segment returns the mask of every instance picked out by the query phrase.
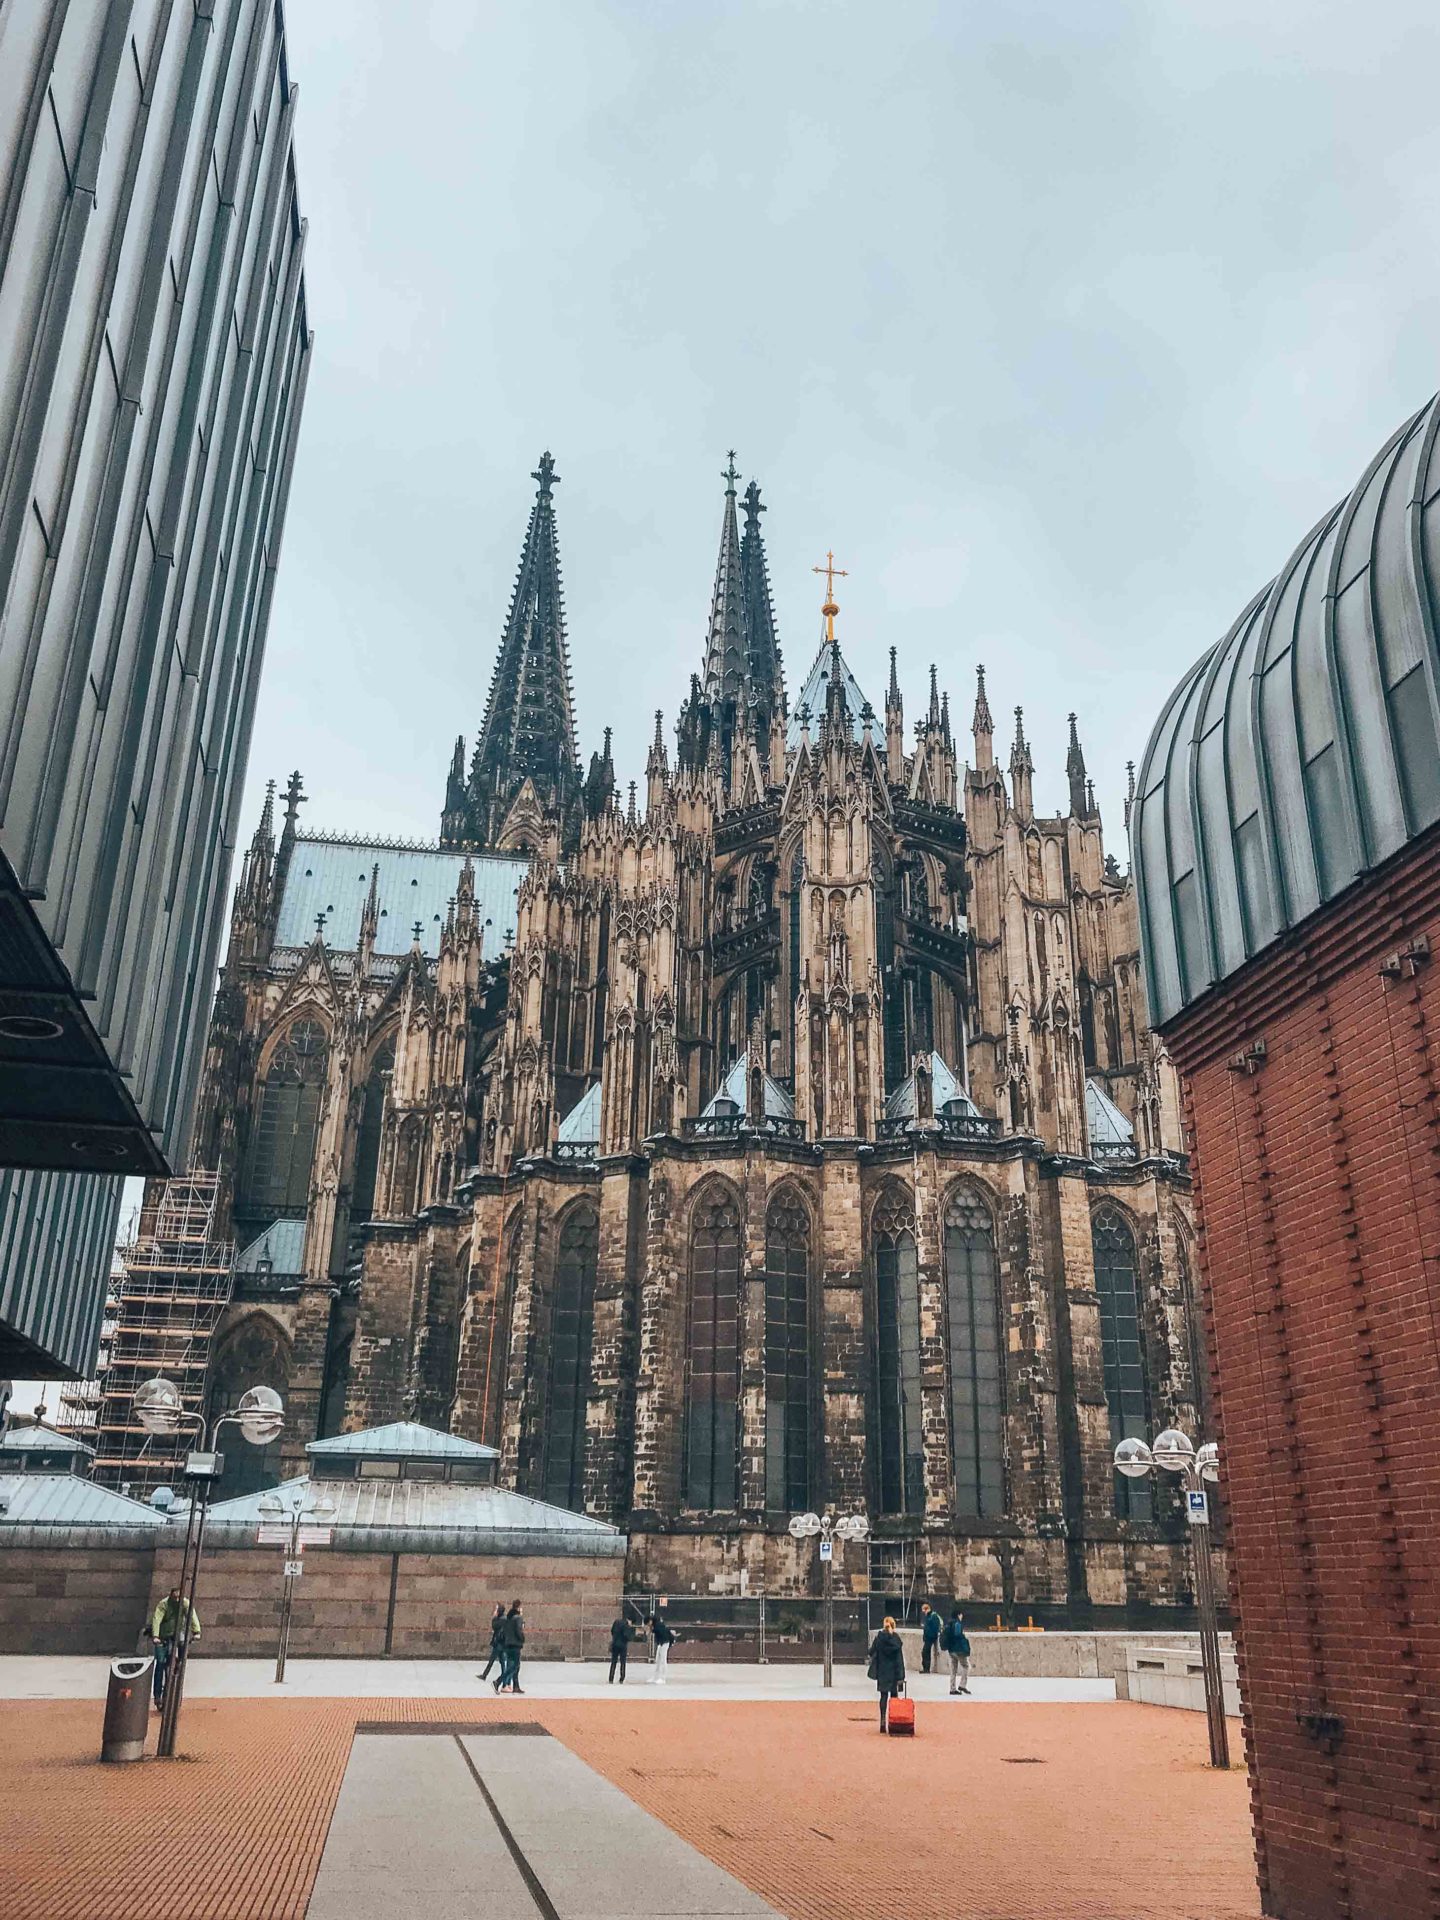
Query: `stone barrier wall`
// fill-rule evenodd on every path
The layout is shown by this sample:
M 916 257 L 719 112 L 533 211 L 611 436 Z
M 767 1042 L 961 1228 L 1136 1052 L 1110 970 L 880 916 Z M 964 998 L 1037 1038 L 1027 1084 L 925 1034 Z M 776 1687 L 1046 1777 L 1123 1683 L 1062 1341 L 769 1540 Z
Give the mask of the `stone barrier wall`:
M 0 1537 L 0 1652 L 15 1653 L 121 1654 L 134 1652 L 145 1619 L 151 1587 L 153 1548 L 147 1539 L 142 1545 L 92 1548 L 68 1546 L 14 1545 Z

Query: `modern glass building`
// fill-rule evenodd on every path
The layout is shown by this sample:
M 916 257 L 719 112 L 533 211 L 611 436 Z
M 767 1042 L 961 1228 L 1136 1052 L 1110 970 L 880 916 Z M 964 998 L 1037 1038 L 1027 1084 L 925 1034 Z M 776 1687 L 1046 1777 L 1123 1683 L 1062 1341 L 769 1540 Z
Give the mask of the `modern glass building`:
M 194 1096 L 310 350 L 292 137 L 297 95 L 287 72 L 283 15 L 275 0 L 223 0 L 188 7 L 141 0 L 131 5 L 17 5 L 0 10 L 0 1167 L 37 1171 L 0 1187 L 0 1319 L 67 1369 L 89 1363 L 56 1329 L 92 1323 L 38 1306 L 58 1286 L 102 1288 L 109 1250 L 82 1276 L 79 1250 L 99 1240 L 97 1184 L 68 1191 L 53 1173 L 160 1173 L 184 1142 Z M 120 1183 L 104 1182 L 112 1228 Z

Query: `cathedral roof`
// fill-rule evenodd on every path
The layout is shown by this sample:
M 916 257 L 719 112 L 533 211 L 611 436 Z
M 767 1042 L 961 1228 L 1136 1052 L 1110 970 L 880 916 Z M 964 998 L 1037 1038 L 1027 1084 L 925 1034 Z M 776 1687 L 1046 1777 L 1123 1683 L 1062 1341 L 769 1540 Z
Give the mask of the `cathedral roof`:
M 742 1055 L 732 1063 L 713 1098 L 704 1110 L 705 1117 L 714 1117 L 721 1099 L 729 1101 L 743 1114 L 746 1110 L 748 1058 Z M 764 1112 L 768 1117 L 790 1119 L 795 1117 L 794 1103 L 790 1095 L 767 1072 L 764 1077 Z
M 416 1422 L 401 1420 L 308 1443 L 306 1447 L 307 1456 L 325 1459 L 351 1457 L 366 1459 L 497 1459 L 497 1450 L 452 1433 L 430 1428 Z
M 959 1111 L 969 1115 L 978 1115 L 979 1110 L 970 1099 L 958 1079 L 938 1052 L 932 1052 L 930 1056 L 933 1109 L 937 1114 L 950 1103 L 959 1103 Z M 885 1114 L 887 1119 L 907 1119 L 915 1117 L 917 1106 L 915 1076 L 913 1072 L 886 1099 Z
M 1439 395 L 1394 434 L 1348 497 L 1327 513 L 1226 634 L 1186 675 L 1162 711 L 1144 757 L 1131 826 L 1151 1016 L 1162 1026 L 1440 818 L 1440 715 L 1435 688 L 1440 671 L 1440 400 Z
M 327 945 L 344 953 L 358 947 L 361 916 L 369 888 L 372 867 L 377 869 L 378 930 L 375 951 L 385 955 L 409 951 L 414 923 L 419 921 L 421 950 L 430 958 L 437 956 L 447 907 L 457 891 L 465 856 L 454 851 L 376 843 L 357 838 L 310 837 L 298 835 L 279 907 L 275 939 L 279 947 L 305 947 L 315 936 L 317 915 L 325 914 L 323 936 Z M 497 958 L 516 925 L 515 893 L 531 864 L 527 857 L 473 854 L 474 888 L 479 921 L 485 928 L 485 958 Z
M 1092 1145 L 1134 1145 L 1134 1128 L 1123 1112 L 1110 1098 L 1100 1083 L 1095 1078 L 1087 1078 L 1085 1085 L 1085 1101 L 1088 1133 Z
M 585 1092 L 562 1120 L 557 1135 L 559 1141 L 578 1144 L 598 1143 L 600 1136 L 601 1104 L 601 1089 L 598 1081 Z
M 240 1273 L 256 1273 L 267 1270 L 273 1274 L 294 1275 L 303 1273 L 303 1252 L 306 1229 L 306 1220 L 285 1218 L 273 1221 L 264 1231 L 241 1250 L 236 1261 L 236 1271 Z
M 812 737 L 816 734 L 819 722 L 826 710 L 826 700 L 834 649 L 828 640 L 822 640 L 811 668 L 799 695 L 789 711 L 788 744 L 793 747 L 800 739 L 800 711 L 808 708 Z M 858 743 L 862 736 L 861 714 L 868 702 L 840 651 L 840 665 L 853 737 Z

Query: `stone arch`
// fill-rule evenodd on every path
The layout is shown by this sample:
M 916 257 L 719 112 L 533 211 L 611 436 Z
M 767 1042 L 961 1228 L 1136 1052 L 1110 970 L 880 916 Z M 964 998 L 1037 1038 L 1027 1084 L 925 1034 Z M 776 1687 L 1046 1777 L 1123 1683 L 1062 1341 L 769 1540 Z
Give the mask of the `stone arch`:
M 263 1308 L 255 1308 L 233 1323 L 222 1335 L 212 1359 L 207 1386 L 207 1404 L 211 1420 L 233 1411 L 250 1387 L 267 1384 L 286 1398 L 293 1365 L 292 1341 L 275 1316 Z M 245 1441 L 238 1428 L 225 1428 L 221 1439 L 226 1465 L 215 1497 L 227 1499 L 275 1485 L 280 1477 L 281 1437 L 260 1448 Z
M 273 1032 L 262 1049 L 255 1118 L 246 1149 L 240 1203 L 236 1210 L 248 1223 L 263 1224 L 280 1217 L 303 1218 L 307 1212 L 321 1102 L 328 1068 L 329 1030 L 317 1011 L 303 1006 Z

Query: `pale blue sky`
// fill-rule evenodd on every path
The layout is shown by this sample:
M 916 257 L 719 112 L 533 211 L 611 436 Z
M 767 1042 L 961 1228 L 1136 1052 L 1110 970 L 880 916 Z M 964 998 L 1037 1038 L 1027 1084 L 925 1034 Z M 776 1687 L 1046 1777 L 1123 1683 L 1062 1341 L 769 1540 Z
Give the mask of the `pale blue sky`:
M 670 727 L 703 643 L 728 446 L 764 487 L 773 589 L 792 693 L 814 653 L 820 594 L 810 568 L 832 545 L 842 566 L 840 636 L 860 681 L 878 704 L 893 643 L 913 721 L 933 658 L 966 726 L 978 660 L 1003 734 L 1023 701 L 1042 809 L 1061 804 L 1066 712 L 1074 706 L 1117 850 L 1123 777 L 1168 689 L 1435 383 L 1440 165 L 1434 4 L 1278 0 L 995 0 L 995 4 L 480 4 L 289 0 L 315 358 L 250 770 L 246 834 L 266 777 L 303 769 L 315 826 L 434 836 L 453 735 L 478 727 L 542 447 L 553 449 L 581 750 L 614 725 L 619 778 L 639 777 L 656 705 Z

